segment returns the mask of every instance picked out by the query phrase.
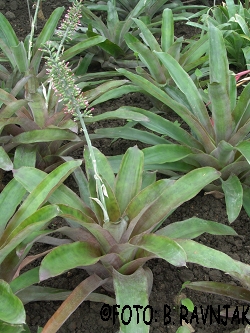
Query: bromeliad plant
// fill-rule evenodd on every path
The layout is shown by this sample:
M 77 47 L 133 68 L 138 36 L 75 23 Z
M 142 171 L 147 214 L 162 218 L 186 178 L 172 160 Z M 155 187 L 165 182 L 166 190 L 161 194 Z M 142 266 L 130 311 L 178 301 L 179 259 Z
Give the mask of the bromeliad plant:
M 138 35 L 138 29 L 132 18 L 139 18 L 154 32 L 160 32 L 159 26 L 161 25 L 162 14 L 156 16 L 157 11 L 158 12 L 162 13 L 163 8 L 169 5 L 167 0 L 156 1 L 146 0 L 142 0 L 129 4 L 125 3 L 132 9 L 126 12 L 126 17 L 120 18 L 120 12 L 119 8 L 114 0 L 106 1 L 105 6 L 97 4 L 89 8 L 94 9 L 100 9 L 105 11 L 107 18 L 106 22 L 92 12 L 88 7 L 83 5 L 81 21 L 82 26 L 80 29 L 84 34 L 75 35 L 75 41 L 82 40 L 83 38 L 95 36 L 102 36 L 107 39 L 91 50 L 89 50 L 82 62 L 86 67 L 86 61 L 91 62 L 99 62 L 103 68 L 113 69 L 117 67 L 134 68 L 138 65 L 142 65 L 133 52 L 127 46 L 124 38 L 125 34 L 129 32 L 134 35 Z M 181 15 L 181 19 L 185 19 L 186 6 L 182 6 L 178 7 L 178 3 L 176 11 L 180 8 Z
M 83 153 L 87 177 L 80 168 L 75 169 L 74 176 L 79 186 L 80 198 L 61 183 L 56 185 L 53 175 L 58 173 L 65 165 L 58 166 L 50 175 L 32 167 L 23 167 L 14 171 L 14 180 L 32 194 L 38 187 L 45 196 L 43 201 L 49 203 L 45 207 L 52 205 L 59 209 L 59 215 L 65 218 L 69 226 L 56 229 L 68 239 L 57 239 L 48 235 L 51 231 L 46 230 L 36 235 L 40 242 L 48 243 L 56 246 L 44 259 L 37 271 L 26 274 L 26 286 L 31 292 L 33 281 L 42 281 L 77 267 L 86 269 L 91 276 L 80 283 L 45 326 L 42 332 L 56 332 L 73 311 L 86 299 L 120 305 L 140 303 L 143 307 L 147 305 L 153 279 L 151 270 L 142 266 L 151 258 L 162 258 L 177 266 L 183 266 L 189 261 L 227 271 L 230 262 L 233 272 L 248 272 L 249 268 L 221 253 L 190 240 L 202 233 L 237 235 L 232 228 L 213 222 L 195 218 L 169 225 L 160 229 L 161 224 L 177 207 L 197 194 L 203 186 L 217 179 L 221 174 L 212 167 L 199 168 L 176 180 L 163 179 L 156 181 L 156 174 L 144 172 L 144 154 L 136 147 L 130 148 L 123 157 L 119 171 L 115 175 L 106 157 L 92 146 L 85 124 L 89 114 L 80 110 L 81 100 L 73 80 L 63 62 L 55 63 L 52 53 L 49 61 L 51 81 L 68 109 L 80 121 L 88 146 Z M 142 321 L 139 325 L 133 320 L 128 326 L 121 321 L 121 332 L 139 331 L 148 333 L 149 327 Z M 93 293 L 100 285 L 115 293 L 115 299 L 105 296 Z M 64 75 L 67 89 L 60 88 L 62 72 Z M 53 180 L 52 184 L 47 184 L 48 177 Z M 42 188 L 47 183 L 45 193 Z M 22 293 L 17 295 L 23 300 Z M 52 195 L 47 195 L 48 189 Z
M 37 38 L 34 38 L 34 29 L 37 13 L 39 6 L 39 1 L 36 7 L 36 12 L 32 24 L 31 34 L 27 36 L 24 42 L 19 42 L 17 37 L 14 31 L 4 15 L 0 13 L 0 47 L 4 56 L 1 60 L 7 62 L 11 67 L 11 72 L 1 65 L 0 77 L 1 81 L 0 98 L 1 107 L 0 112 L 0 141 L 2 146 L 12 159 L 16 151 L 16 147 L 20 147 L 26 155 L 31 154 L 36 155 L 36 166 L 41 169 L 46 170 L 51 170 L 61 162 L 60 156 L 69 154 L 73 150 L 82 145 L 82 142 L 78 136 L 78 126 L 72 119 L 71 114 L 65 114 L 60 99 L 51 88 L 51 84 L 47 82 L 48 77 L 46 71 L 41 65 L 44 52 L 44 46 L 52 38 L 58 22 L 65 8 L 61 7 L 56 9 L 47 21 L 42 31 Z M 85 49 L 98 43 L 104 39 L 100 36 L 91 38 L 74 46 L 63 53 L 63 42 L 59 45 L 53 44 L 58 51 L 56 54 L 56 61 L 60 62 L 62 57 L 67 60 L 74 56 Z M 69 11 L 68 16 L 63 23 L 71 31 L 75 29 L 78 23 L 81 9 L 81 3 L 75 0 L 72 7 Z M 2 164 L 0 168 L 6 170 Z M 67 140 L 68 144 L 64 144 Z
M 236 219 L 243 205 L 248 214 L 250 214 L 249 208 L 250 192 L 249 174 L 250 170 L 249 139 L 249 97 L 250 85 L 248 84 L 238 98 L 237 96 L 236 81 L 233 73 L 229 71 L 227 56 L 222 34 L 217 28 L 210 24 L 209 31 L 209 51 L 210 81 L 207 89 L 198 89 L 191 78 L 172 56 L 163 52 L 154 52 L 171 76 L 177 87 L 166 85 L 160 89 L 157 84 L 123 69 L 117 71 L 126 76 L 155 98 L 177 113 L 184 122 L 189 126 L 189 130 L 185 130 L 180 124 L 172 122 L 158 115 L 142 109 L 128 108 L 132 111 L 135 111 L 148 117 L 149 121 L 139 123 L 154 132 L 147 136 L 144 131 L 130 128 L 118 128 L 98 130 L 97 135 L 116 138 L 123 137 L 137 139 L 153 146 L 144 149 L 146 169 L 157 170 L 168 175 L 177 177 L 201 166 L 210 166 L 222 172 L 220 179 L 203 188 L 207 191 L 213 193 L 224 193 L 230 223 Z M 127 106 L 120 109 L 127 110 Z
M 192 262 L 222 270 L 237 278 L 239 274 L 248 274 L 250 270 L 249 266 L 236 261 L 224 254 L 191 240 L 204 232 L 219 235 L 223 234 L 232 235 L 237 235 L 230 227 L 215 222 L 194 218 L 170 224 L 160 229 L 162 223 L 177 207 L 197 194 L 203 186 L 218 178 L 220 174 L 214 168 L 207 167 L 194 170 L 177 180 L 164 179 L 156 181 L 156 174 L 145 172 L 143 164 L 144 154 L 136 147 L 128 149 L 124 156 L 116 177 L 106 157 L 98 149 L 93 148 L 95 159 L 104 199 L 104 205 L 101 201 L 96 182 L 97 177 L 89 149 L 85 149 L 84 157 L 87 180 L 81 168 L 77 168 L 74 173 L 76 181 L 78 182 L 81 198 L 64 186 L 59 187 L 47 201 L 51 204 L 60 208 L 60 216 L 65 217 L 69 226 L 55 230 L 68 238 L 60 240 L 50 236 L 40 237 L 39 241 L 51 244 L 58 245 L 42 260 L 39 270 L 39 277 L 40 281 L 59 275 L 73 268 L 85 269 L 91 275 L 79 284 L 44 327 L 42 333 L 55 333 L 75 309 L 86 299 L 107 303 L 111 305 L 119 304 L 121 308 L 126 304 L 132 306 L 139 303 L 143 308 L 147 305 L 153 281 L 152 272 L 143 265 L 149 260 L 156 258 L 162 258 L 176 266 L 183 266 L 188 262 Z M 44 172 L 36 169 L 23 167 L 15 171 L 14 176 L 16 181 L 22 185 L 28 192 L 32 192 L 48 176 Z M 149 326 L 142 322 L 138 323 L 132 319 L 129 325 L 124 325 L 124 320 L 120 322 L 122 332 L 149 332 Z M 110 292 L 114 291 L 115 299 L 93 292 L 101 285 Z
M 240 1 L 236 5 L 233 0 L 227 0 L 221 5 L 215 6 L 211 8 L 205 13 L 201 17 L 201 22 L 204 24 L 192 22 L 187 23 L 191 25 L 199 28 L 203 30 L 203 31 L 207 31 L 209 23 L 214 25 L 222 31 L 224 38 L 228 56 L 229 60 L 229 63 L 235 67 L 239 70 L 249 69 L 250 59 L 250 49 L 249 45 L 250 33 L 250 11 L 248 6 Z
M 174 17 L 172 12 L 169 8 L 165 8 L 162 14 L 160 44 L 148 28 L 144 22 L 136 18 L 132 19 L 140 30 L 140 36 L 142 41 L 128 32 L 125 36 L 125 40 L 127 44 L 137 55 L 148 71 L 148 72 L 138 65 L 136 69 L 137 73 L 151 81 L 157 82 L 159 86 L 163 86 L 172 82 L 171 77 L 166 67 L 161 62 L 154 51 L 167 53 L 177 60 L 187 73 L 192 71 L 206 62 L 208 58 L 206 54 L 208 50 L 208 37 L 206 34 L 198 40 L 184 40 L 183 37 L 175 39 L 174 32 Z M 185 47 L 182 47 L 184 43 L 189 44 Z

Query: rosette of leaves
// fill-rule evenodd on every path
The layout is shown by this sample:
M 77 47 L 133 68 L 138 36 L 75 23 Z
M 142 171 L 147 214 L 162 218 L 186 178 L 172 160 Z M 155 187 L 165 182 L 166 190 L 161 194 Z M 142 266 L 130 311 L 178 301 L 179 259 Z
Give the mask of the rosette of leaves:
M 103 302 L 110 304 L 119 304 L 121 308 L 126 304 L 132 305 L 140 303 L 144 308 L 147 304 L 153 281 L 152 272 L 143 265 L 150 259 L 161 258 L 176 266 L 183 266 L 188 262 L 192 262 L 222 270 L 234 276 L 241 272 L 247 274 L 250 270 L 249 266 L 234 260 L 222 253 L 191 240 L 204 232 L 219 235 L 223 234 L 236 235 L 235 231 L 229 227 L 215 222 L 194 218 L 167 225 L 161 229 L 162 223 L 177 207 L 197 194 L 203 186 L 218 178 L 221 173 L 210 167 L 196 169 L 177 180 L 163 179 L 156 181 L 156 173 L 144 172 L 144 154 L 136 147 L 128 149 L 123 158 L 117 175 L 115 175 L 106 157 L 95 148 L 94 152 L 105 199 L 106 210 L 104 215 L 104 207 L 98 199 L 96 183 L 96 176 L 89 150 L 85 149 L 84 157 L 87 179 L 80 167 L 74 171 L 74 176 L 79 188 L 81 198 L 71 192 L 66 192 L 66 187 L 61 185 L 47 200 L 50 204 L 58 206 L 62 216 L 66 217 L 69 226 L 56 230 L 68 238 L 59 239 L 46 235 L 38 240 L 57 246 L 42 260 L 39 271 L 39 279 L 42 280 L 59 275 L 73 268 L 85 269 L 90 275 L 87 279 L 81 282 L 56 312 L 43 329 L 43 333 L 56 332 L 73 311 L 86 299 Z M 14 175 L 16 181 L 22 185 L 28 192 L 32 192 L 47 176 L 44 172 L 36 169 L 23 167 L 17 170 Z M 149 326 L 132 320 L 128 326 L 121 322 L 121 332 L 127 332 L 135 331 L 148 332 Z M 103 286 L 107 291 L 115 293 L 115 298 L 94 293 L 99 286 Z M 104 221 L 107 214 L 108 220 Z
M 236 4 L 233 0 L 226 0 L 225 3 L 210 8 L 208 12 L 203 14 L 202 15 L 199 23 L 191 22 L 186 23 L 199 28 L 204 31 L 208 31 L 208 23 L 212 24 L 222 31 L 224 38 L 228 56 L 229 60 L 229 63 L 235 67 L 239 70 L 243 70 L 247 67 L 249 70 L 250 56 L 250 49 L 249 45 L 250 35 L 250 11 L 248 6 L 240 1 Z
M 46 23 L 43 29 L 37 38 L 32 38 L 31 35 L 27 36 L 24 42 L 19 41 L 13 29 L 7 19 L 0 12 L 0 48 L 2 52 L 1 62 L 6 63 L 8 66 L 0 65 L 0 78 L 1 82 L 0 97 L 0 142 L 2 146 L 12 160 L 18 146 L 20 155 L 30 156 L 33 162 L 35 155 L 35 164 L 39 169 L 50 170 L 60 163 L 61 163 L 60 156 L 69 154 L 73 150 L 82 145 L 82 141 L 78 136 L 78 126 L 73 120 L 71 115 L 64 112 L 64 106 L 59 97 L 49 86 L 47 81 L 48 77 L 42 62 L 44 44 L 50 41 L 63 12 L 64 7 L 56 8 Z M 96 44 L 105 39 L 100 36 L 96 36 L 88 39 L 67 50 L 64 59 L 68 60 L 85 49 Z M 6 170 L 10 170 L 4 168 L 4 163 L 1 163 L 0 168 Z
M 115 1 L 108 0 L 104 6 L 97 4 L 90 7 L 89 9 L 86 3 L 82 10 L 81 25 L 79 28 L 83 33 L 76 34 L 74 42 L 87 37 L 98 36 L 102 36 L 106 38 L 106 40 L 95 47 L 89 50 L 82 62 L 82 66 L 86 65 L 86 60 L 90 64 L 96 62 L 100 64 L 102 68 L 113 69 L 117 67 L 134 68 L 138 65 L 144 65 L 139 61 L 137 56 L 128 47 L 124 38 L 126 33 L 130 32 L 133 35 L 138 35 L 138 29 L 133 19 L 138 17 L 154 32 L 160 32 L 159 26 L 161 25 L 162 14 L 155 16 L 158 11 L 161 13 L 163 8 L 168 5 L 166 0 L 156 1 L 146 0 L 148 1 L 141 0 L 133 4 L 126 4 L 132 9 L 126 12 L 126 17 L 120 17 L 120 9 Z M 99 16 L 95 15 L 92 10 L 98 9 L 105 10 L 106 17 L 106 21 Z M 181 6 L 182 16 L 186 6 Z
M 153 146 L 144 149 L 146 169 L 157 170 L 170 176 L 177 177 L 201 166 L 212 166 L 221 172 L 220 180 L 217 180 L 208 186 L 204 186 L 205 191 L 225 195 L 227 212 L 230 223 L 236 219 L 243 205 L 248 214 L 250 214 L 249 207 L 250 194 L 249 179 L 249 164 L 250 160 L 249 151 L 249 96 L 250 84 L 246 85 L 238 99 L 237 94 L 236 81 L 234 76 L 229 69 L 226 51 L 222 34 L 218 28 L 210 24 L 209 31 L 209 47 L 210 81 L 207 89 L 198 89 L 192 79 L 174 58 L 169 54 L 162 52 L 154 52 L 170 74 L 177 87 L 166 85 L 160 88 L 155 83 L 123 69 L 117 71 L 128 77 L 132 82 L 137 84 L 148 93 L 172 110 L 187 124 L 189 129 L 185 129 L 178 123 L 174 123 L 165 118 L 152 112 L 139 109 L 129 108 L 129 109 L 145 115 L 149 118 L 148 122 L 139 122 L 154 133 L 148 133 L 142 130 L 127 127 L 123 128 L 103 129 L 97 131 L 98 135 L 115 138 L 124 137 L 128 139 L 136 139 Z
M 137 56 L 143 65 L 143 66 L 138 65 L 135 72 L 153 83 L 157 82 L 159 87 L 163 87 L 166 85 L 175 85 L 170 74 L 167 69 L 157 56 L 154 51 L 169 53 L 182 66 L 184 70 L 193 75 L 194 81 L 196 77 L 194 74 L 197 68 L 202 67 L 203 76 L 208 71 L 206 63 L 208 59 L 208 38 L 207 33 L 198 39 L 190 40 L 184 40 L 184 37 L 175 38 L 174 33 L 174 18 L 172 10 L 168 8 L 165 8 L 162 14 L 160 39 L 155 38 L 155 37 L 147 26 L 143 21 L 133 17 L 133 21 L 140 30 L 140 36 L 136 37 L 129 33 L 124 36 L 126 42 L 129 47 Z M 154 106 L 161 108 L 165 106 L 156 99 L 149 96 Z
M 24 305 L 30 301 L 55 299 L 60 300 L 64 299 L 69 296 L 69 291 L 50 288 L 49 287 L 33 286 L 39 282 L 39 266 L 27 269 L 27 265 L 44 256 L 50 251 L 43 248 L 40 252 L 30 253 L 33 244 L 46 234 L 49 234 L 54 231 L 48 227 L 51 221 L 62 213 L 60 209 L 56 204 L 47 204 L 47 198 L 56 191 L 62 193 L 66 188 L 62 183 L 72 171 L 81 165 L 82 161 L 74 160 L 65 163 L 49 174 L 29 193 L 25 189 L 16 179 L 12 179 L 5 187 L 0 196 L 0 212 L 1 216 L 0 229 L 0 290 L 1 294 L 0 315 L 0 331 L 15 333 L 24 332 L 29 333 L 30 331 L 26 324 L 26 318 Z M 33 183 L 32 176 L 29 181 Z M 18 173 L 22 170 L 17 168 Z M 71 190 L 67 189 L 66 194 Z M 27 170 L 28 165 L 25 169 L 28 174 Z

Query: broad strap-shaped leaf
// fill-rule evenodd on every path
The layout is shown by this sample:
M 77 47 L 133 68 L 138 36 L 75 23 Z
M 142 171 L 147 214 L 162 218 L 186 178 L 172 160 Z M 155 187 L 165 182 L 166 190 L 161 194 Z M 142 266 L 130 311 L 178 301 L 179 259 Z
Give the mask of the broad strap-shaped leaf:
M 36 211 L 48 198 L 61 184 L 68 176 L 74 169 L 81 165 L 82 161 L 78 160 L 70 161 L 63 164 L 54 170 L 48 175 L 37 185 L 24 202 L 15 215 L 9 223 L 8 227 L 8 231 L 12 231 L 22 221 Z M 18 169 L 14 173 L 14 178 L 16 172 L 18 175 Z
M 26 193 L 26 189 L 15 179 L 12 179 L 4 188 L 0 196 L 0 209 L 1 213 L 0 228 L 0 234 L 1 238 L 7 224 L 9 220 L 15 212 L 17 208 L 21 203 Z M 10 199 L 11 196 L 11 201 Z
M 74 56 L 91 47 L 97 45 L 102 42 L 105 41 L 106 38 L 102 36 L 93 36 L 95 37 L 91 37 L 83 41 L 76 44 L 70 48 L 66 50 L 61 58 L 62 60 L 66 61 L 74 57 Z
M 222 179 L 222 188 L 225 195 L 226 207 L 229 223 L 232 223 L 238 216 L 241 210 L 243 202 L 243 190 L 240 179 L 235 175 L 231 175 L 228 179 L 224 181 Z
M 11 229 L 7 227 L 1 238 L 0 259 L 1 264 L 5 258 L 23 241 L 30 236 L 43 228 L 55 217 L 59 215 L 59 208 L 56 206 L 48 205 L 39 209 L 21 222 L 11 233 Z
M 140 36 L 141 36 L 145 44 L 148 45 L 152 52 L 154 50 L 159 52 L 162 51 L 160 46 L 158 42 L 147 26 L 143 21 L 136 18 L 133 18 L 133 20 L 137 25 L 140 28 L 141 32 Z
M 1 295 L 0 310 L 0 320 L 10 324 L 21 324 L 25 323 L 25 312 L 24 307 L 20 299 L 16 296 L 15 296 L 10 287 L 8 283 L 3 280 L 0 280 L 0 291 Z
M 233 284 L 219 282 L 207 281 L 194 281 L 196 282 L 191 282 L 187 284 L 185 284 L 185 287 L 194 290 L 216 294 L 225 296 L 238 300 L 250 303 L 250 291 L 242 287 L 231 285 Z
M 245 158 L 248 162 L 250 165 L 250 142 L 248 141 L 243 141 L 241 142 L 235 147 Z
M 27 325 L 16 325 L 10 324 L 0 321 L 0 331 L 6 333 L 30 333 L 30 331 Z
M 41 281 L 45 280 L 51 277 L 59 275 L 73 268 L 80 266 L 85 266 L 92 265 L 98 262 L 102 255 L 99 249 L 86 242 L 73 242 L 75 243 L 61 245 L 52 250 L 42 261 L 39 272 L 40 280 Z
M 105 93 L 103 93 L 103 95 L 92 102 L 89 106 L 91 107 L 95 105 L 100 104 L 109 100 L 116 99 L 130 93 L 141 92 L 142 92 L 142 89 L 132 84 L 127 84 L 113 89 L 112 90 Z M 106 111 L 103 115 L 104 117 L 105 115 Z M 120 116 L 122 119 L 122 114 Z
M 185 95 L 191 107 L 191 111 L 204 127 L 211 136 L 213 136 L 213 130 L 208 114 L 207 110 L 200 94 L 192 79 L 190 77 L 181 66 L 173 57 L 166 53 L 160 52 L 155 52 L 158 57 L 169 72 L 172 78 L 175 82 L 178 87 Z
M 58 140 L 80 141 L 80 138 L 74 133 L 68 130 L 57 128 L 45 128 L 47 129 L 36 130 L 25 132 L 22 133 L 14 137 L 12 141 L 14 143 L 22 144 L 26 144 L 38 142 L 48 142 Z
M 50 16 L 46 22 L 42 30 L 42 31 L 37 38 L 33 47 L 33 55 L 37 52 L 39 48 L 40 48 L 49 40 L 50 40 L 53 35 L 57 25 L 60 19 L 65 8 L 63 7 L 57 7 Z
M 17 46 L 19 42 L 14 30 L 9 22 L 5 16 L 1 13 L 0 14 L 0 37 L 9 48 L 12 47 Z
M 162 164 L 168 162 L 174 162 L 180 160 L 182 160 L 189 155 L 192 154 L 192 150 L 188 147 L 183 146 L 175 144 L 164 144 L 160 145 L 156 145 L 151 147 L 145 148 L 141 151 L 143 151 L 145 161 L 145 165 L 148 164 Z
M 120 208 L 121 213 L 122 215 L 126 208 L 129 203 L 137 194 L 141 190 L 142 180 L 143 167 L 144 157 L 143 152 L 136 147 L 132 147 L 127 150 L 124 156 L 121 163 L 119 171 L 117 175 L 115 187 L 115 195 Z
M 171 142 L 169 141 L 164 138 L 154 134 L 155 133 L 148 132 L 144 130 L 140 130 L 123 126 L 125 127 L 100 128 L 95 131 L 96 134 L 92 135 L 93 140 L 94 139 L 103 138 L 121 138 L 129 140 L 135 140 L 140 141 L 144 143 L 152 145 L 161 144 L 166 144 Z
M 19 145 L 15 150 L 13 165 L 14 163 L 14 169 L 17 169 L 23 166 L 31 167 L 35 167 L 36 161 L 36 157 L 37 149 L 38 148 L 33 145 Z
M 222 34 L 219 29 L 211 24 L 209 26 L 209 46 L 210 80 L 209 90 L 209 94 L 211 102 L 212 117 L 214 122 L 214 128 L 216 136 L 216 141 L 217 145 L 221 140 L 228 140 L 232 132 L 232 123 L 231 106 L 230 95 L 231 93 L 229 85 L 230 78 L 229 77 L 229 70 L 227 56 L 223 38 Z
M 195 263 L 204 266 L 204 267 L 218 269 L 233 276 L 235 271 L 236 274 L 250 274 L 250 265 L 237 261 L 233 259 L 229 256 L 222 252 L 211 248 L 196 242 L 192 240 L 186 240 L 178 239 L 174 240 L 183 248 L 186 253 L 187 257 L 187 262 Z
M 161 194 L 158 198 L 151 203 L 140 217 L 133 231 L 132 236 L 139 234 L 145 231 L 157 226 L 169 214 L 183 203 L 189 200 L 196 195 L 207 185 L 220 177 L 220 173 L 214 169 L 209 167 L 204 167 L 192 171 L 178 179 L 174 184 L 166 188 Z
M 3 148 L 4 147 L 0 147 L 0 167 L 2 170 L 9 171 L 13 169 L 13 164 L 11 160 L 8 155 Z
M 103 41 L 99 43 L 98 42 L 98 47 L 99 47 L 109 54 L 115 58 L 120 57 L 118 56 L 124 55 L 124 51 L 123 50 L 119 45 L 108 39 L 107 39 Z M 89 38 L 94 37 L 101 36 L 92 31 L 93 30 L 88 29 L 87 34 L 87 35 Z M 113 30 L 109 31 L 112 32 L 112 31 Z M 115 31 L 114 29 L 113 31 Z
M 166 188 L 171 186 L 174 184 L 174 180 L 164 179 L 157 181 L 145 188 L 136 195 L 129 204 L 124 213 L 124 216 L 127 216 L 129 220 L 129 225 L 127 230 L 124 234 L 122 238 L 122 242 L 124 242 L 124 243 L 128 241 L 133 230 L 138 220 L 138 215 L 142 213 L 146 207 L 147 207 L 158 198 L 161 194 Z
M 90 294 L 96 289 L 105 283 L 107 279 L 103 280 L 101 278 L 94 274 L 83 281 L 79 284 L 57 310 L 52 317 L 48 321 L 43 329 L 42 333 L 56 333 L 63 324 L 68 318 L 80 305 L 87 297 Z
M 11 49 L 15 57 L 17 67 L 18 67 L 19 72 L 24 73 L 28 70 L 28 65 L 29 67 L 28 60 L 28 55 L 23 42 L 22 41 L 16 46 L 11 47 Z
M 13 279 L 10 283 L 10 286 L 13 292 L 13 293 L 17 294 L 20 290 L 24 290 L 29 286 L 39 283 L 39 267 L 35 267 L 23 273 L 17 277 Z
M 6 107 L 1 110 L 0 114 L 0 118 L 8 118 L 12 117 L 15 113 L 21 109 L 23 108 L 21 107 L 25 107 L 29 104 L 28 103 L 26 100 L 20 99 L 22 100 L 5 101 L 9 104 Z M 1 94 L 1 95 L 0 100 L 2 100 L 3 95 Z M 1 92 L 0 90 L 0 94 Z
M 120 108 L 116 111 L 121 113 L 126 111 L 132 113 L 136 112 L 147 117 L 147 121 L 142 120 L 138 120 L 134 118 L 132 119 L 139 122 L 144 126 L 149 129 L 159 134 L 164 136 L 168 136 L 176 141 L 185 145 L 199 149 L 203 149 L 202 145 L 191 135 L 186 131 L 179 126 L 179 124 L 174 123 L 150 111 L 135 107 L 129 107 L 125 106 Z
M 181 246 L 172 239 L 168 237 L 154 234 L 147 234 L 142 236 L 142 238 L 135 244 L 140 248 L 154 254 L 154 255 L 167 261 L 173 265 L 178 267 L 186 265 L 187 257 L 185 252 Z M 131 242 L 133 245 L 134 241 L 132 238 Z
M 195 238 L 206 232 L 207 233 L 215 235 L 231 235 L 235 236 L 237 235 L 236 231 L 232 228 L 223 224 L 198 218 L 193 216 L 192 218 L 182 221 L 171 223 L 165 227 L 156 231 L 156 235 L 163 235 L 173 239 L 180 238 L 186 239 L 190 239 Z
M 234 109 L 232 113 L 233 118 L 235 122 L 236 127 L 236 131 L 238 131 L 240 130 L 242 126 L 244 126 L 247 121 L 249 120 L 250 116 L 250 102 L 249 98 L 250 90 L 250 83 L 248 83 L 243 90 L 240 95 L 235 108 Z
M 133 82 L 141 87 L 148 93 L 158 100 L 165 104 L 171 109 L 179 115 L 190 127 L 197 137 L 199 141 L 203 144 L 207 152 L 213 151 L 215 147 L 213 141 L 205 129 L 196 117 L 192 114 L 191 110 L 190 110 L 183 105 L 177 102 L 169 96 L 162 90 L 154 84 L 148 80 L 138 75 L 132 73 L 124 69 L 119 68 L 117 71 L 127 77 Z M 182 68 L 181 72 L 184 70 Z M 211 131 L 213 130 L 211 126 Z
M 119 306 L 118 311 L 119 312 L 120 328 L 121 332 L 126 333 L 136 332 L 145 333 L 149 333 L 149 325 L 146 324 L 150 322 L 150 307 L 147 312 L 146 310 L 149 304 L 148 301 L 149 295 L 148 291 L 150 282 L 147 271 L 142 268 L 140 268 L 130 275 L 124 275 L 120 273 L 113 269 L 113 279 L 116 298 L 116 301 Z M 139 317 L 133 315 L 131 317 L 131 311 L 138 311 Z M 138 310 L 138 303 L 142 308 Z M 137 306 L 137 310 L 135 310 L 135 306 Z M 128 311 L 124 311 L 127 307 Z M 138 318 L 140 319 L 138 322 Z
M 172 10 L 168 8 L 166 8 L 163 10 L 162 17 L 161 36 L 161 43 L 162 51 L 164 52 L 168 52 L 169 48 L 173 45 L 174 41 L 174 23 Z M 157 51 L 160 51 L 156 49 L 154 49 Z
M 158 83 L 162 84 L 166 83 L 166 78 L 164 74 L 164 71 L 159 61 L 155 55 L 148 47 L 131 34 L 126 34 L 125 36 L 125 40 L 128 46 L 137 54 L 138 54 L 139 59 L 146 65 L 149 71 L 152 76 Z

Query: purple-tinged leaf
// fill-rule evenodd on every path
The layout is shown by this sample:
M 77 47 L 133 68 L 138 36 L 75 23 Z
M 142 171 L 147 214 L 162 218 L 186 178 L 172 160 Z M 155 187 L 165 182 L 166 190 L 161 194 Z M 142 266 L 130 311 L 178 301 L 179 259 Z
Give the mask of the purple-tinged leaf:
M 41 333 L 56 333 L 66 320 L 91 293 L 100 286 L 106 282 L 96 275 L 92 275 L 79 284 L 54 314 L 49 320 L 46 324 Z

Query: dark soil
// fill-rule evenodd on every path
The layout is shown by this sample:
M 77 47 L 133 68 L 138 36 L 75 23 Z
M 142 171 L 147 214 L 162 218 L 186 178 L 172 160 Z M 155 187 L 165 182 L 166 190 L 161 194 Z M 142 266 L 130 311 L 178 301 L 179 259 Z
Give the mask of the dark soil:
M 178 311 L 178 305 L 177 298 L 182 285 L 186 281 L 208 280 L 215 281 L 227 281 L 233 284 L 236 283 L 220 271 L 208 269 L 196 265 L 190 264 L 183 268 L 177 268 L 159 259 L 147 263 L 154 273 L 154 283 L 150 299 L 150 304 L 154 311 L 154 318 L 151 325 L 151 332 L 156 333 L 165 332 L 174 333 L 180 325 L 180 315 Z M 232 225 L 241 237 L 218 237 L 205 234 L 196 240 L 211 247 L 222 251 L 235 259 L 250 263 L 249 251 L 250 247 L 250 229 L 249 218 L 246 213 L 242 212 L 239 217 Z M 111 319 L 105 322 L 101 315 L 102 304 L 87 301 L 80 306 L 65 323 L 59 331 L 61 333 L 82 332 L 97 333 L 109 333 L 118 331 L 118 318 L 114 327 Z M 169 223 L 186 219 L 193 216 L 228 224 L 227 219 L 224 200 L 205 195 L 201 192 L 198 196 L 178 208 L 165 223 Z M 0 1 L 1 11 L 5 14 L 10 10 L 15 16 L 10 22 L 20 38 L 24 37 L 29 33 L 28 16 L 26 1 Z M 27 322 L 32 332 L 36 332 L 38 326 L 43 326 L 62 302 L 38 302 L 26 305 L 27 315 Z M 202 306 L 204 310 L 211 305 L 217 314 L 219 307 L 222 311 L 224 305 L 237 306 L 236 302 L 228 298 L 188 290 L 184 290 L 185 295 L 190 298 L 198 309 Z M 191 324 L 193 332 L 205 333 L 229 332 L 245 325 L 238 324 L 236 320 L 232 323 L 228 319 L 226 325 L 217 321 L 214 317 L 208 319 L 205 325 L 199 317 L 194 319 Z M 118 100 L 96 107 L 95 112 L 103 112 L 107 110 L 113 110 L 123 105 L 132 105 L 144 108 L 149 108 L 150 104 L 144 95 L 137 94 L 131 94 Z M 76 269 L 61 276 L 47 282 L 48 286 L 73 290 L 82 280 L 88 276 L 83 270 Z M 134 143 L 118 139 L 113 145 L 109 140 L 103 140 L 94 144 L 107 155 L 121 154 Z M 54 8 L 63 5 L 68 8 L 69 2 L 61 0 L 57 2 L 51 1 L 46 1 L 43 6 L 44 13 L 46 20 Z M 166 315 L 170 309 L 171 323 L 166 323 L 170 317 Z M 185 33 L 185 26 L 181 25 L 181 33 Z M 100 123 L 95 126 L 105 126 L 108 124 Z M 43 25 L 43 21 L 39 21 L 39 28 Z M 94 130 L 93 125 L 89 130 Z

